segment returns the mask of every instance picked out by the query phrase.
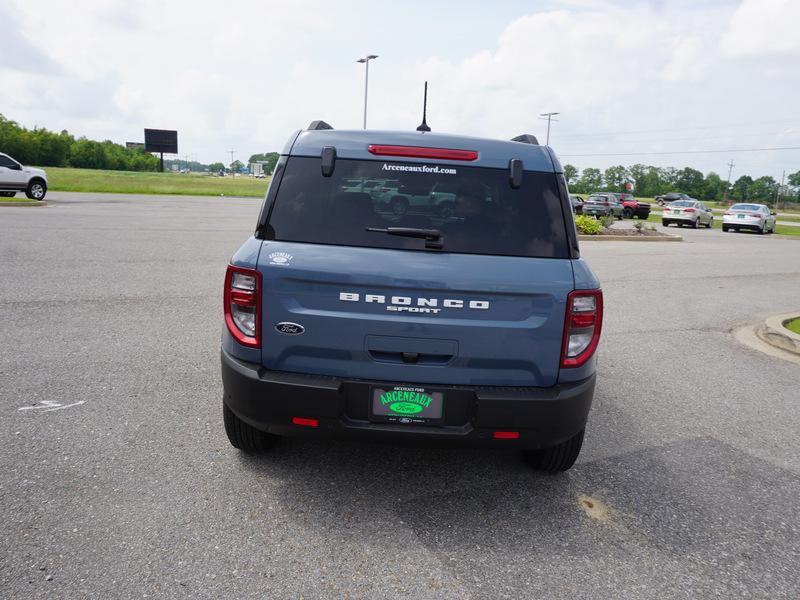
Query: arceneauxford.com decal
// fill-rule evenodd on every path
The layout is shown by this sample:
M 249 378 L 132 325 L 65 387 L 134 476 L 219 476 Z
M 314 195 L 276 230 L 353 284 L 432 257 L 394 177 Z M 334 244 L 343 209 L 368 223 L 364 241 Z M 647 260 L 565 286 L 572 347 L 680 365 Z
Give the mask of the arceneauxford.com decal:
M 423 165 L 391 164 L 384 163 L 381 170 L 388 171 L 416 172 L 423 173 L 438 174 L 457 175 L 457 169 L 449 167 L 431 166 Z

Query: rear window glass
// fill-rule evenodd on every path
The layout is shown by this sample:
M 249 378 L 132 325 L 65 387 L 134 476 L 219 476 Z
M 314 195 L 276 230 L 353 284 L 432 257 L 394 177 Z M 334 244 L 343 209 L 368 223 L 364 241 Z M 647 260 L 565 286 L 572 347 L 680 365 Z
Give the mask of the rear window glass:
M 736 204 L 731 207 L 730 211 L 731 210 L 756 211 L 761 211 L 761 205 L 749 204 Z
M 554 258 L 569 258 L 569 250 L 555 173 L 525 172 L 520 189 L 510 187 L 508 170 L 447 165 L 338 159 L 332 177 L 322 177 L 320 158 L 289 157 L 270 216 L 268 236 L 278 240 L 324 244 L 412 250 L 426 250 L 425 239 L 367 231 L 367 227 L 382 229 L 393 227 L 436 230 L 441 233 L 442 252 Z
M 694 206 L 694 202 L 683 200 L 679 200 L 681 201 L 676 201 L 672 203 L 671 202 L 671 206 L 678 207 L 690 207 Z

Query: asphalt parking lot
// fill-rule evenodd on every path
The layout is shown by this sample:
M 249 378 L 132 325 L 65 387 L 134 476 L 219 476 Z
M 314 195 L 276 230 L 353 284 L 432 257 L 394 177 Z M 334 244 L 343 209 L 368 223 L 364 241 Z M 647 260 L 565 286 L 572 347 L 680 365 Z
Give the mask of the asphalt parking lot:
M 222 283 L 227 259 L 252 230 L 260 204 L 256 199 L 155 197 L 52 193 L 46 208 L 0 208 L 0 597 L 420 597 L 665 598 L 694 596 L 793 597 L 800 595 L 800 454 L 799 367 L 742 346 L 730 334 L 733 327 L 800 306 L 800 240 L 683 228 L 684 243 L 587 242 L 581 249 L 603 282 L 606 311 L 595 402 L 581 458 L 568 474 L 547 477 L 529 471 L 513 452 L 333 442 L 285 441 L 265 458 L 245 457 L 229 446 L 222 427 L 219 358 Z

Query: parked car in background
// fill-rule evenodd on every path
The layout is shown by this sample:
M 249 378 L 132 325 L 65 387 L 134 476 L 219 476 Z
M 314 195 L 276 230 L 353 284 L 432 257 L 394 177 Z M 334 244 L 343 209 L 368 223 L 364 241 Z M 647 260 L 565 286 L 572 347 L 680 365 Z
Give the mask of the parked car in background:
M 18 192 L 25 192 L 28 198 L 36 200 L 44 200 L 47 190 L 47 176 L 45 170 L 24 166 L 7 154 L 0 153 L 0 197 L 13 197 Z
M 659 206 L 663 206 L 672 202 L 680 200 L 686 200 L 695 201 L 695 199 L 683 193 L 671 192 L 666 194 L 657 196 L 654 199 Z
M 645 220 L 649 218 L 651 206 L 649 203 L 642 202 L 635 199 L 632 194 L 619 194 L 623 209 L 623 218 L 631 218 L 636 217 Z
M 730 230 L 736 231 L 745 230 L 751 230 L 762 234 L 775 232 L 776 222 L 776 213 L 763 204 L 739 203 L 732 206 L 724 213 L 723 218 L 722 230 L 726 232 Z
M 623 207 L 617 200 L 614 194 L 601 193 L 603 194 L 592 194 L 583 205 L 583 214 L 597 217 L 610 215 L 622 220 L 622 215 Z
M 584 199 L 580 196 L 574 195 L 570 195 L 570 200 L 572 208 L 573 214 L 579 215 L 583 214 L 583 209 Z
M 697 229 L 701 224 L 710 229 L 713 224 L 713 213 L 711 209 L 706 207 L 703 203 L 695 200 L 678 200 L 665 207 L 662 216 L 662 225 L 666 227 L 670 224 L 674 223 L 680 226 L 690 226 Z

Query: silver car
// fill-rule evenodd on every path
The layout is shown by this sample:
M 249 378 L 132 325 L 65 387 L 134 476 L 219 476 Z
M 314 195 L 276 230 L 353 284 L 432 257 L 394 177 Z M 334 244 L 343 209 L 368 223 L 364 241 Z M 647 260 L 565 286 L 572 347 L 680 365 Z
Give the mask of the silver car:
M 762 234 L 775 232 L 776 224 L 776 213 L 771 211 L 766 205 L 762 204 L 740 203 L 732 206 L 724 213 L 723 218 L 722 231 L 728 231 L 751 230 Z
M 698 228 L 701 224 L 710 229 L 713 224 L 713 212 L 701 202 L 693 200 L 677 200 L 664 207 L 662 215 L 662 225 L 666 227 L 673 223 L 682 226 L 687 225 L 694 228 Z

